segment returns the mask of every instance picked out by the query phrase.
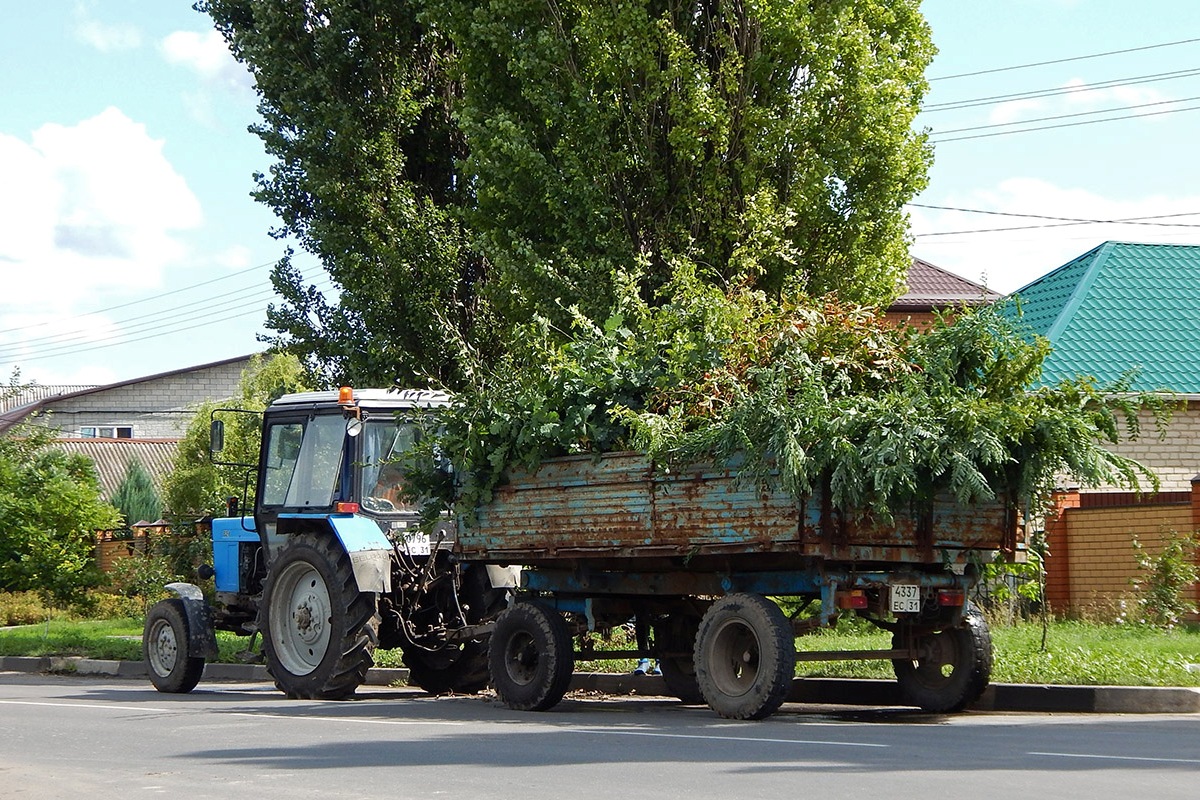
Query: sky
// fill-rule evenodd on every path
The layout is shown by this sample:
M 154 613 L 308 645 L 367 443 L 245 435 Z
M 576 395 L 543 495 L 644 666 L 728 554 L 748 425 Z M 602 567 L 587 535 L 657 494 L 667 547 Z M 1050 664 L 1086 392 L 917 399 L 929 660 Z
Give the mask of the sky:
M 252 79 L 231 57 L 207 17 L 192 10 L 190 0 L 0 0 L 0 381 L 20 370 L 20 381 L 44 384 L 103 384 L 260 352 L 266 306 L 274 299 L 268 272 L 288 244 L 270 237 L 274 216 L 250 197 L 254 174 L 272 163 L 247 127 L 258 119 Z M 939 52 L 928 72 L 931 87 L 916 127 L 928 129 L 936 152 L 927 188 L 910 203 L 913 255 L 1002 292 L 1011 292 L 1107 240 L 1200 244 L 1200 162 L 1195 153 L 1200 120 L 1200 5 L 1188 0 L 928 0 L 922 6 Z M 296 264 L 320 286 L 324 273 L 303 254 Z

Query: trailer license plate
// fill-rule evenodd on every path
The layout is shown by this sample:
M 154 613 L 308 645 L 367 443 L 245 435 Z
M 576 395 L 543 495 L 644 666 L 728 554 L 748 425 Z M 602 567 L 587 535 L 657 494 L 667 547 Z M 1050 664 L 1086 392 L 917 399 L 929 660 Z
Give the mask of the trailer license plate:
M 918 613 L 921 609 L 921 593 L 919 585 L 897 584 L 891 586 L 891 612 L 896 613 Z

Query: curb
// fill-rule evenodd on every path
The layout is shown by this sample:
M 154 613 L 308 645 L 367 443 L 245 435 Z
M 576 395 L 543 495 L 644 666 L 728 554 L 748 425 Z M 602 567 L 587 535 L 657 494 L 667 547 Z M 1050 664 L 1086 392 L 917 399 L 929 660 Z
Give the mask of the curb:
M 976 711 L 1063 713 L 1181 714 L 1200 713 L 1200 688 L 991 684 L 971 709 Z M 788 698 L 789 702 L 830 705 L 875 706 L 904 706 L 896 682 L 884 680 L 822 678 L 796 678 Z M 8 657 L 0 657 L 0 672 L 53 672 L 116 677 L 145 678 L 147 673 L 143 662 L 89 659 L 78 657 Z M 670 697 L 662 677 L 606 673 L 575 673 L 569 690 L 615 695 Z M 205 665 L 203 680 L 221 682 L 271 682 L 263 665 L 210 663 Z M 409 670 L 401 668 L 374 668 L 367 673 L 366 686 L 389 686 L 407 680 Z

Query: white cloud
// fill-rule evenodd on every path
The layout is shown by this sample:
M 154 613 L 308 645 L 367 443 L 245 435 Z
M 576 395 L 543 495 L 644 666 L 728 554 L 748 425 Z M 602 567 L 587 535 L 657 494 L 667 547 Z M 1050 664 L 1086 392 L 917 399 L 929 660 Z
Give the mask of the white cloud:
M 163 268 L 180 261 L 187 253 L 176 233 L 197 227 L 203 222 L 199 201 L 162 153 L 163 141 L 150 138 L 144 126 L 133 121 L 116 108 L 111 108 L 74 126 L 47 124 L 35 131 L 28 142 L 0 134 L 0 174 L 5 175 L 5 191 L 0 193 L 0 272 L 5 276 L 6 292 L 0 300 L 0 330 L 12 329 L 13 314 L 72 314 L 85 298 L 131 289 L 160 286 Z M 44 335 L 32 328 L 18 340 Z M 5 346 L 16 344 L 9 336 L 1 337 Z
M 232 269 L 243 269 L 251 267 L 252 254 L 249 248 L 241 245 L 234 245 L 217 254 L 214 258 L 215 262 L 220 265 Z
M 237 87 L 251 87 L 253 82 L 248 70 L 234 59 L 220 33 L 214 29 L 203 33 L 188 31 L 176 31 L 167 36 L 160 44 L 160 50 L 167 62 L 189 68 L 207 81 Z
M 142 45 L 142 36 L 140 31 L 135 25 L 124 23 L 104 23 L 88 18 L 81 11 L 77 16 L 74 32 L 78 39 L 104 53 L 136 49 Z
M 1032 99 L 1025 99 L 1011 101 L 997 105 L 990 113 L 988 117 L 988 124 L 1004 124 L 1016 121 L 1024 117 L 1031 117 L 1045 108 L 1044 101 Z
M 1016 216 L 993 216 L 961 212 L 912 209 L 913 255 L 1002 292 L 1012 292 L 1105 241 L 1200 243 L 1200 227 L 1200 195 L 1175 197 L 1157 196 L 1114 199 L 1081 189 L 1060 187 L 1036 178 L 1011 178 L 994 186 L 943 199 L 940 205 L 1030 215 L 1091 220 L 1115 220 L 1140 219 L 1143 224 L 1112 222 L 1089 224 L 1065 224 L 1058 220 Z M 984 229 L 1011 229 L 992 233 L 970 233 Z M 954 235 L 922 235 L 936 232 Z M 1173 214 L 1192 215 L 1161 218 Z

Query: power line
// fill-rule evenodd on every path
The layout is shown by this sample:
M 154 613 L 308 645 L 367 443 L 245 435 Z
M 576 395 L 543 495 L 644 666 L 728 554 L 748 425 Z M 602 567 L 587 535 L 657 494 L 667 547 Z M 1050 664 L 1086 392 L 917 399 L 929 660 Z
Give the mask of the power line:
M 1085 55 L 1028 63 L 935 77 L 927 79 L 931 82 L 948 80 L 1044 66 L 1098 58 L 1116 55 L 1200 42 L 1200 38 L 1192 38 L 1183 40 L 1103 52 Z
M 1019 134 L 1038 131 L 1098 124 L 1136 118 L 1152 117 L 1197 110 L 1200 106 L 1190 106 L 1184 108 L 1111 117 L 1106 119 L 1078 121 L 1076 122 L 1034 127 L 1017 130 L 977 134 L 966 136 L 943 138 L 931 138 L 932 142 L 939 143 L 950 142 Z
M 1058 87 L 973 98 L 928 105 L 922 108 L 922 114 L 992 105 L 1019 100 L 1036 99 L 1114 88 L 1178 79 L 1200 75 L 1200 68 L 1183 70 L 1108 80 L 1076 86 Z
M 187 291 L 246 274 L 273 265 L 277 262 L 268 262 L 242 270 L 224 275 L 202 282 L 137 300 L 127 302 L 94 311 L 81 313 L 88 314 L 100 314 L 144 303 L 157 301 L 162 298 Z M 25 326 L 0 330 L 0 334 L 26 330 L 47 325 L 52 323 L 48 321 Z
M 92 342 L 102 342 L 96 347 L 116 346 L 147 338 L 167 335 L 255 313 L 262 313 L 264 302 L 270 299 L 270 295 L 255 297 L 246 302 L 220 308 L 214 313 L 211 309 L 201 313 L 184 315 L 165 323 L 153 321 L 142 321 L 123 326 L 110 336 L 92 339 L 83 331 L 69 339 L 47 343 L 28 352 L 25 342 L 19 342 L 0 348 L 0 359 L 17 360 L 41 359 L 56 354 L 75 352 L 86 352 L 95 348 L 78 346 Z M 149 331 L 149 336 L 129 339 L 131 335 Z M 224 316 L 219 316 L 232 311 L 241 313 Z M 323 284 L 313 284 L 320 288 Z
M 1033 118 L 1013 121 L 937 131 L 933 131 L 932 135 L 955 133 L 1015 126 L 1047 121 L 1075 118 L 1100 114 L 1108 114 L 1121 110 L 1131 110 L 1200 100 L 1200 96 L 1190 97 L 1124 106 L 1119 108 L 1110 108 Z M 1147 115 L 1128 115 L 1132 116 L 1149 116 Z
M 165 308 L 161 308 L 157 311 L 130 318 L 114 320 L 112 325 L 125 325 L 130 322 L 134 322 L 133 329 L 157 324 L 160 318 L 178 319 L 181 310 L 198 306 L 205 306 L 200 313 L 188 312 L 184 317 L 202 316 L 212 313 L 216 301 L 224 300 L 245 299 L 251 292 L 260 301 L 270 299 L 275 294 L 269 285 L 258 284 L 253 286 L 245 287 Z M 20 346 L 36 346 L 42 344 L 48 345 L 88 338 L 86 329 L 77 329 L 20 340 Z M 176 291 L 134 302 L 139 303 L 155 301 Z M 306 282 L 314 280 L 312 275 L 320 270 L 314 270 L 307 274 L 301 274 L 301 278 Z M 116 308 L 132 305 L 132 302 Z M 0 350 L 4 349 L 4 345 L 0 344 Z
M 1053 221 L 1047 224 L 1012 226 L 1001 228 L 973 229 L 914 234 L 914 238 L 921 238 L 967 234 L 993 233 L 1099 224 L 1117 224 L 1156 227 L 1191 228 L 1200 228 L 1200 224 L 1154 222 L 1153 220 L 1191 216 L 1200 216 L 1200 212 L 1191 212 L 1113 219 L 1092 219 L 981 210 L 910 203 L 911 207 L 1000 216 L 1048 220 Z

